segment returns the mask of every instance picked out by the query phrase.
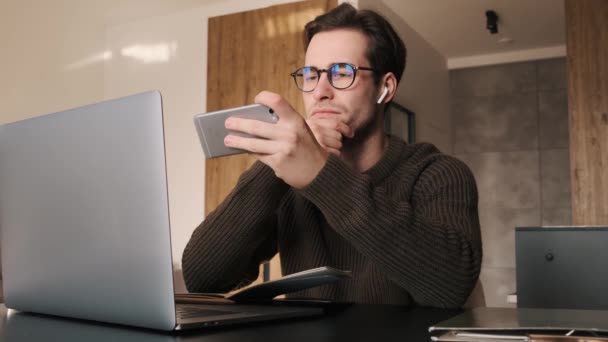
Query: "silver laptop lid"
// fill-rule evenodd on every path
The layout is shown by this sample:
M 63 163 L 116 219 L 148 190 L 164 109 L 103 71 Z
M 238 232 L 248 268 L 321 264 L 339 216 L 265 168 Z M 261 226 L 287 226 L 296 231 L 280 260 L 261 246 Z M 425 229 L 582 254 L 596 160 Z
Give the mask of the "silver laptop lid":
M 0 126 L 0 220 L 2 263 L 5 300 L 7 307 L 23 311 L 28 311 L 167 330 L 175 327 L 175 314 L 161 97 L 158 92 L 147 92 Z

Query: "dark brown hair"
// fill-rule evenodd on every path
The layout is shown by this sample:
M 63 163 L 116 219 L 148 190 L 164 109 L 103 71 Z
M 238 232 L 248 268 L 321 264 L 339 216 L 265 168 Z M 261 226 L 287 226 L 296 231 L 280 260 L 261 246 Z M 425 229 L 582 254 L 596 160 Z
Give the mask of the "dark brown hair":
M 351 29 L 359 31 L 365 35 L 368 41 L 367 56 L 372 68 L 378 69 L 379 73 L 373 76 L 377 84 L 383 75 L 389 72 L 393 72 L 399 82 L 403 74 L 405 68 L 407 51 L 404 43 L 387 20 L 379 14 L 370 10 L 358 10 L 348 3 L 342 3 L 341 5 L 307 23 L 304 29 L 304 42 L 305 50 L 307 50 L 310 42 L 315 34 L 320 32 L 329 31 L 337 29 Z

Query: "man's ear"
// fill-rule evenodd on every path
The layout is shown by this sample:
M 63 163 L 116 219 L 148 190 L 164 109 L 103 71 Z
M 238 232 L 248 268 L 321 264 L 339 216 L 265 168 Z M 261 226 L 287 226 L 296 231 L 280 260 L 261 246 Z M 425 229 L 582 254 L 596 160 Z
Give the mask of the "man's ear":
M 388 72 L 383 78 L 381 82 L 381 92 L 378 97 L 377 103 L 379 104 L 386 103 L 390 102 L 393 98 L 396 92 L 397 86 L 397 82 L 396 78 L 392 72 Z

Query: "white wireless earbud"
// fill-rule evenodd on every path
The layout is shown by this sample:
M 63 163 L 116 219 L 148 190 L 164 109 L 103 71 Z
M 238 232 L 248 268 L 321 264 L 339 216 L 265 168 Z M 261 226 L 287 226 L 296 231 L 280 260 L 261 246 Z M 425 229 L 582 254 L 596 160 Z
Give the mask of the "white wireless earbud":
M 384 86 L 384 89 L 382 93 L 378 99 L 377 102 L 379 104 L 381 104 L 384 99 L 388 93 L 388 87 L 386 86 Z

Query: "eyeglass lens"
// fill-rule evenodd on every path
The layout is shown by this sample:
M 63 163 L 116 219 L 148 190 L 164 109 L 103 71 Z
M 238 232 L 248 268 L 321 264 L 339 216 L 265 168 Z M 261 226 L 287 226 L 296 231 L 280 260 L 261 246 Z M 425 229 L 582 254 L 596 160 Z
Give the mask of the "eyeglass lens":
M 338 63 L 333 65 L 327 70 L 320 70 L 314 67 L 306 67 L 302 68 L 295 73 L 295 77 L 298 88 L 304 91 L 312 91 L 316 87 L 320 77 L 320 73 L 325 72 L 327 73 L 329 82 L 332 86 L 338 89 L 344 89 L 349 87 L 354 81 L 356 71 L 352 65 L 345 63 Z

